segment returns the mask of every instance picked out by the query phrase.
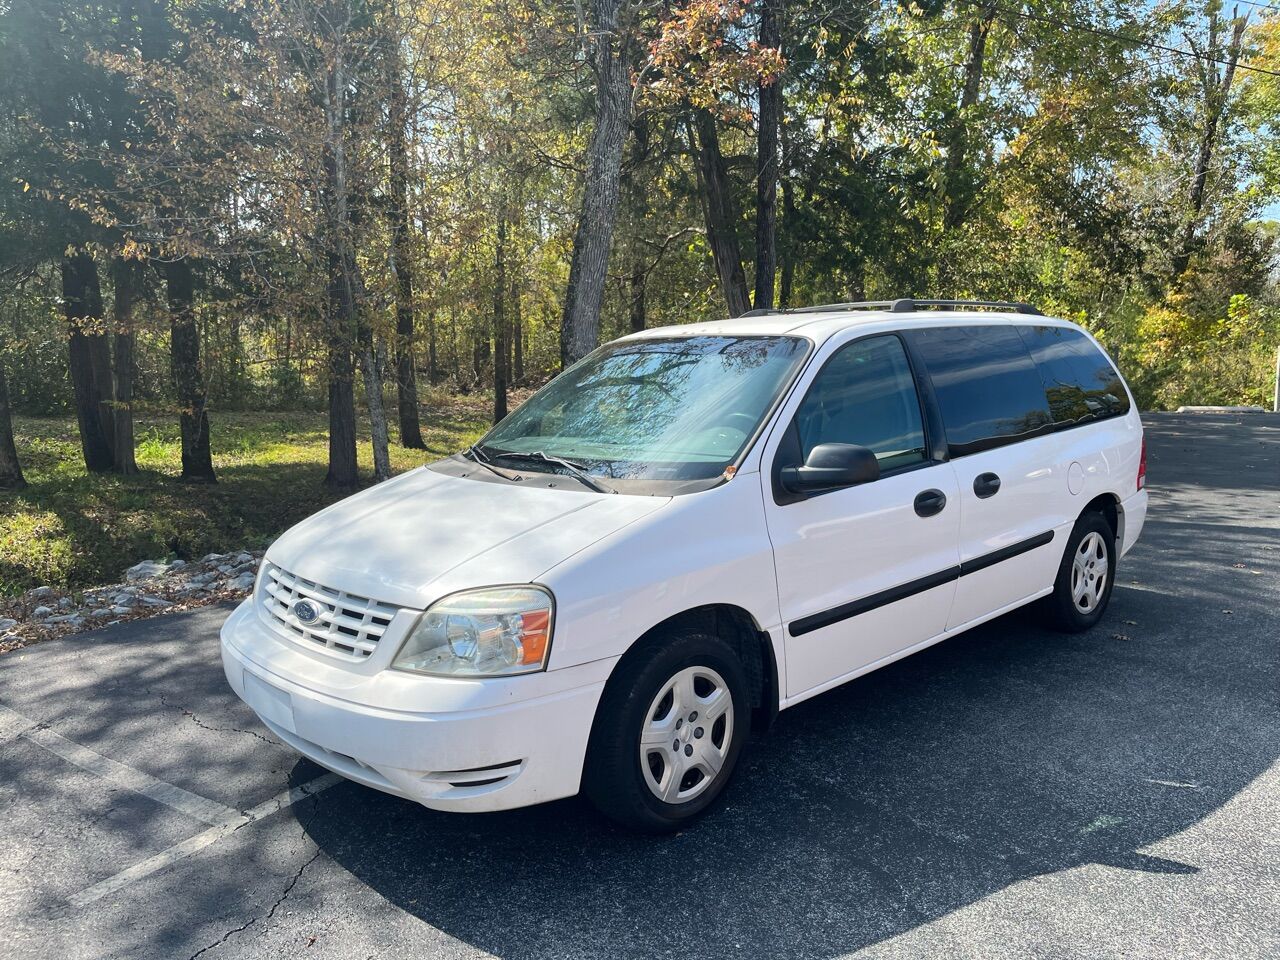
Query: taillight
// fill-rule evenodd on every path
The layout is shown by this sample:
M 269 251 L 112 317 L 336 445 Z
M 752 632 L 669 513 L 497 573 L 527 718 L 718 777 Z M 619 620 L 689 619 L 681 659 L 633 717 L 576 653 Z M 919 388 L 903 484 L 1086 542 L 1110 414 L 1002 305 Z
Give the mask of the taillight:
M 1145 488 L 1147 468 L 1147 447 L 1145 435 L 1142 440 L 1141 450 L 1136 482 L 1136 490 L 1142 490 Z

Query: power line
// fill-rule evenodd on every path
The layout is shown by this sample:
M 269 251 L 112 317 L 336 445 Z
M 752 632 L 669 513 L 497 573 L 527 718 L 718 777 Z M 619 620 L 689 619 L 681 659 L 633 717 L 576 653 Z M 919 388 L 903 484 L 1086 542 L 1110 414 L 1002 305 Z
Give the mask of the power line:
M 971 7 L 986 9 L 993 9 L 1024 20 L 1032 20 L 1058 26 L 1070 30 L 1078 30 L 1100 36 L 1118 40 L 1151 49 L 1198 60 L 1202 62 L 1210 62 L 1225 66 L 1231 66 L 1229 61 L 1199 53 L 1146 40 L 1126 34 L 1082 23 L 1074 23 L 1043 15 L 1016 10 L 982 0 L 957 0 Z M 1254 72 L 1271 76 L 1280 77 L 1280 71 L 1273 70 L 1237 61 L 1236 69 Z

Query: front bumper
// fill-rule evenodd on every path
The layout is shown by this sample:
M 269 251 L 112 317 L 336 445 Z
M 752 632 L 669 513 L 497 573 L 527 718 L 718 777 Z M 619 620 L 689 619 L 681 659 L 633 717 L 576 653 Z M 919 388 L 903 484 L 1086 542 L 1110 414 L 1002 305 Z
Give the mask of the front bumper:
M 577 794 L 589 735 L 597 704 L 613 661 L 607 660 L 522 677 L 476 680 L 424 677 L 385 669 L 385 664 L 369 663 L 367 669 L 348 670 L 276 633 L 260 617 L 252 598 L 233 611 L 221 630 L 222 660 L 229 684 L 277 737 L 317 763 L 359 783 L 441 810 L 478 812 L 515 808 Z

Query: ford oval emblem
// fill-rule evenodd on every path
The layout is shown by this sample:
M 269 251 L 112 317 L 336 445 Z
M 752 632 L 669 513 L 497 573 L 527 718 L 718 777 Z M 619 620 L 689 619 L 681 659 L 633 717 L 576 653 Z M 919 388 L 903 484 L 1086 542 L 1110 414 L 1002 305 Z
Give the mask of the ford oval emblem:
M 296 619 L 303 625 L 311 625 L 315 623 L 319 620 L 320 614 L 319 610 L 315 604 L 309 600 L 302 599 L 294 603 L 292 607 L 292 611 Z

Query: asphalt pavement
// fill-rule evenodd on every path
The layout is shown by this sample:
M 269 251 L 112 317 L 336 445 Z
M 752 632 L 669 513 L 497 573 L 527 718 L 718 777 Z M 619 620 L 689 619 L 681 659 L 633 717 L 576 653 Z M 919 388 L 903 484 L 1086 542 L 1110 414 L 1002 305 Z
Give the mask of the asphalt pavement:
M 1092 633 L 1067 637 L 1043 631 L 1028 613 L 1013 614 L 784 712 L 769 735 L 754 739 L 723 807 L 694 828 L 666 839 L 631 835 L 602 820 L 580 798 L 498 815 L 443 815 L 338 779 L 274 741 L 224 685 L 216 635 L 227 609 L 209 608 L 52 641 L 0 657 L 0 956 L 25 958 L 495 957 L 790 957 L 1280 958 L 1280 415 L 1159 415 L 1149 418 L 1151 513 L 1143 540 L 1121 564 L 1109 614 Z

